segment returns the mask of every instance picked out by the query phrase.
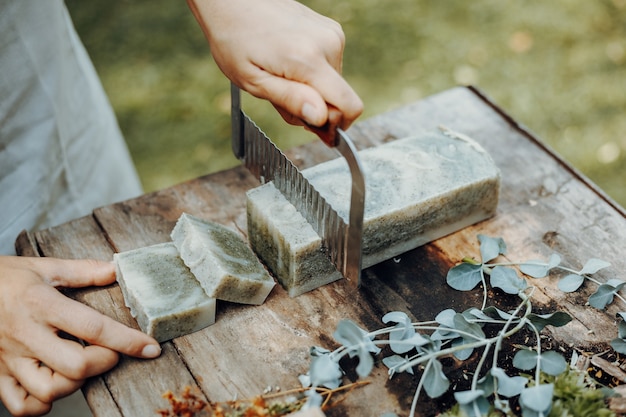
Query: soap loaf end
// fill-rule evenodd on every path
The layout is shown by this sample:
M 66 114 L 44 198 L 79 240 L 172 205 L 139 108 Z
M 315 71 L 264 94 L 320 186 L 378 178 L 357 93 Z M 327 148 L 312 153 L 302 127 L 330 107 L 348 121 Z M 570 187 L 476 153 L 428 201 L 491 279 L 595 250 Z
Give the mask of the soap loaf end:
M 466 136 L 449 131 L 432 131 L 401 139 L 359 152 L 366 180 L 366 194 L 362 249 L 362 264 L 364 268 L 391 258 L 493 216 L 496 212 L 500 185 L 500 173 L 488 153 L 474 141 Z M 295 296 L 342 278 L 327 258 L 321 245 L 321 239 L 305 219 L 270 182 L 247 192 L 247 223 L 249 240 L 253 249 L 266 264 L 290 295 Z M 304 170 L 303 174 L 344 220 L 349 217 L 350 174 L 346 163 L 341 157 Z

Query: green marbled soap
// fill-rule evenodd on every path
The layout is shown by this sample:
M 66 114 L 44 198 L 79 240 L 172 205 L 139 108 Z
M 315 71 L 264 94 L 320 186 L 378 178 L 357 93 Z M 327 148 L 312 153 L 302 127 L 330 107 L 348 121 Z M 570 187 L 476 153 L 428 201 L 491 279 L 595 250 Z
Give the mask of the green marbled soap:
M 183 212 L 171 234 L 172 239 L 185 263 L 193 273 L 209 296 L 226 301 L 248 304 L 262 304 L 276 283 L 247 244 L 236 232 L 220 224 L 203 220 Z
M 371 266 L 495 215 L 499 194 L 500 174 L 492 159 L 480 145 L 466 136 L 448 131 L 432 131 L 401 139 L 359 152 L 366 180 L 366 194 L 363 239 L 363 267 Z M 308 223 L 270 182 L 247 192 L 247 224 L 250 243 L 253 249 L 292 296 L 296 296 L 342 277 L 322 252 L 320 238 Z M 303 174 L 344 219 L 348 218 L 351 181 L 347 164 L 342 157 L 304 170 Z
M 184 265 L 174 244 L 170 242 L 114 254 L 117 278 L 126 303 L 142 330 L 160 342 L 172 339 L 205 328 L 215 322 L 216 300 L 207 295 L 189 269 Z

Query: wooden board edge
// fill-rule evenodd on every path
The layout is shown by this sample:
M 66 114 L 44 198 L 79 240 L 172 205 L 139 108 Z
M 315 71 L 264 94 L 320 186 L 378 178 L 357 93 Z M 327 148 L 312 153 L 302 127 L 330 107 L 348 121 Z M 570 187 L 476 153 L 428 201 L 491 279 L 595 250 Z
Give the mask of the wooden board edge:
M 22 230 L 18 236 L 15 241 L 15 245 L 16 255 L 21 256 L 40 257 L 41 255 L 35 236 L 26 230 Z
M 464 87 L 495 111 L 509 123 L 512 127 L 538 146 L 554 159 L 565 169 L 571 173 L 575 178 L 579 180 L 595 193 L 598 197 L 609 205 L 619 213 L 622 217 L 626 218 L 626 208 L 623 207 L 603 190 L 580 171 L 563 158 L 542 140 L 537 137 L 529 128 L 518 122 L 511 116 L 494 102 L 486 93 L 476 86 L 471 85 Z

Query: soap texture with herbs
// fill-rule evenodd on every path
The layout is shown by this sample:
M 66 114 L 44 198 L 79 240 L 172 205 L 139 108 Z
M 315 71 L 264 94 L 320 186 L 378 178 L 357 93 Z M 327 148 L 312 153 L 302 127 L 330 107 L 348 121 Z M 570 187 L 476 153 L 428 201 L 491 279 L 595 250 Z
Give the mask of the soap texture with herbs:
M 216 300 L 207 295 L 189 269 L 184 265 L 174 244 L 170 242 L 114 254 L 114 261 L 116 265 L 116 277 L 122 291 L 126 304 L 137 321 L 142 331 L 162 342 L 205 328 L 215 322 Z
M 183 261 L 191 270 L 209 296 L 218 299 L 232 302 L 257 305 L 263 303 L 276 283 L 248 245 L 236 232 L 220 224 L 209 222 L 187 214 L 183 213 L 171 233 L 171 237 L 178 250 Z
M 396 256 L 492 216 L 496 213 L 499 192 L 500 174 L 491 157 L 479 144 L 464 135 L 448 131 L 432 131 L 397 140 L 359 152 L 366 181 L 366 192 L 362 251 L 364 268 Z M 270 182 L 247 192 L 247 224 L 250 243 L 253 249 L 274 274 L 292 297 L 342 278 L 323 252 L 320 238 L 305 219 Z M 347 164 L 342 157 L 305 169 L 302 173 L 344 220 L 349 218 L 351 178 Z

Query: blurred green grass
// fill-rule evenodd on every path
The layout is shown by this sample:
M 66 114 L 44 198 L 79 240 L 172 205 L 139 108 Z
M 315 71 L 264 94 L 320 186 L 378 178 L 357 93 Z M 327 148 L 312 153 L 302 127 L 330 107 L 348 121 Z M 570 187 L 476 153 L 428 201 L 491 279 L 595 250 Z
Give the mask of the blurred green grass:
M 625 207 L 626 198 L 626 0 L 526 0 L 444 0 L 308 0 L 302 2 L 341 23 L 348 39 L 344 59 L 344 75 L 362 97 L 366 107 L 363 117 L 369 117 L 460 84 L 474 84 Z M 199 27 L 183 1 L 157 0 L 146 2 L 123 0 L 66 1 L 76 26 L 94 62 L 113 105 L 147 192 L 238 164 L 230 153 L 229 84 L 210 58 L 210 52 Z M 314 139 L 310 134 L 284 124 L 269 104 L 247 98 L 245 107 L 281 148 L 294 146 Z

